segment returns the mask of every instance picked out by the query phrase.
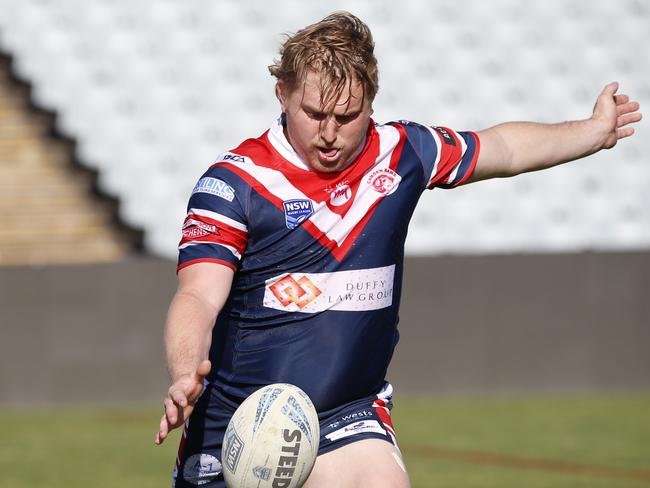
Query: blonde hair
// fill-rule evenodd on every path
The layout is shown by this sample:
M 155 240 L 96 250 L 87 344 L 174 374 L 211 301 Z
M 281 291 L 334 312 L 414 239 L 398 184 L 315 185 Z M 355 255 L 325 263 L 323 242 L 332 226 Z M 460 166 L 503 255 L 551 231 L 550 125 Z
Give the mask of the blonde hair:
M 268 67 L 271 75 L 284 82 L 291 91 L 299 84 L 305 80 L 308 72 L 313 71 L 321 75 L 321 99 L 323 103 L 341 94 L 342 90 L 356 80 L 360 82 L 363 88 L 364 98 L 373 101 L 378 89 L 378 72 L 377 61 L 374 55 L 374 43 L 371 32 L 367 25 L 351 13 L 344 11 L 336 11 L 322 20 L 286 37 L 280 49 L 280 58 Z

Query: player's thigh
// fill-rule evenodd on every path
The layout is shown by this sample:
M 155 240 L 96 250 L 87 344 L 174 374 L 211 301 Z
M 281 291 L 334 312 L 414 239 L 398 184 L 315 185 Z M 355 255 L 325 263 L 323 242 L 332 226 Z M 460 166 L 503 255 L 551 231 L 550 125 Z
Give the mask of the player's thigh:
M 318 456 L 313 470 L 304 487 L 309 488 L 362 488 L 366 487 L 377 488 L 410 488 L 410 482 L 399 450 L 391 443 L 378 439 L 364 439 L 344 446 L 322 455 Z

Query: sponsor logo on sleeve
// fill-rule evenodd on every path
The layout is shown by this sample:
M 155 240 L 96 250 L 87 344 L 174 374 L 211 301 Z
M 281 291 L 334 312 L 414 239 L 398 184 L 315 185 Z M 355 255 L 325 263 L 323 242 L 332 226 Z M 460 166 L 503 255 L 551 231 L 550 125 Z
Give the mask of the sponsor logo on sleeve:
M 283 274 L 267 280 L 263 304 L 266 307 L 278 310 L 294 311 L 306 313 L 315 313 L 327 310 L 350 311 L 356 311 L 377 310 L 391 306 L 393 302 L 394 264 L 386 267 L 325 273 L 299 273 Z
M 217 235 L 221 235 L 216 225 L 210 224 L 194 219 L 188 219 L 184 224 L 182 230 L 183 237 L 188 238 L 196 238 L 203 237 L 210 234 Z
M 283 204 L 287 228 L 294 229 L 311 216 L 314 213 L 312 201 L 307 199 L 293 199 L 284 201 Z
M 392 194 L 397 188 L 402 178 L 394 171 L 388 168 L 383 168 L 372 172 L 367 179 L 367 183 L 376 191 L 385 196 Z
M 215 479 L 222 472 L 222 466 L 220 462 L 215 456 L 204 453 L 192 455 L 186 460 L 183 471 L 183 478 L 190 483 L 198 486 L 206 484 Z
M 449 145 L 456 146 L 456 141 L 448 131 L 446 128 L 438 126 L 431 127 L 438 132 L 442 137 L 445 143 Z
M 215 195 L 228 201 L 232 202 L 236 193 L 233 188 L 225 182 L 220 179 L 211 177 L 202 177 L 193 189 L 192 194 L 199 193 L 205 193 Z

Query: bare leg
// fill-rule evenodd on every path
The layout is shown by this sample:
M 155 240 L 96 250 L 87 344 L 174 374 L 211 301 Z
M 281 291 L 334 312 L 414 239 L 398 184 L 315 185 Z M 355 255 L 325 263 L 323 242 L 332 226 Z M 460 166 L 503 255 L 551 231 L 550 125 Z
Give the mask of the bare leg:
M 410 488 L 410 483 L 399 450 L 388 442 L 377 439 L 364 439 L 350 444 L 318 457 L 313 470 L 303 488 L 310 488 Z

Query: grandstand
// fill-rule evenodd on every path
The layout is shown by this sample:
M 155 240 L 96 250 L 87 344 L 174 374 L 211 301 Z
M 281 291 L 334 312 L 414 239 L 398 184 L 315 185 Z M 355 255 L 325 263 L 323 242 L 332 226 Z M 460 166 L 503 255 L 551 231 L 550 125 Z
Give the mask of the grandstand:
M 614 79 L 647 110 L 650 105 L 650 5 L 642 0 L 563 0 L 531 3 L 512 0 L 408 0 L 398 4 L 384 0 L 313 2 L 285 0 L 270 2 L 223 0 L 137 0 L 0 0 L 0 190 L 0 314 L 3 330 L 22 330 L 17 347 L 7 340 L 0 347 L 0 371 L 31 345 L 35 336 L 50 337 L 55 329 L 72 344 L 86 325 L 120 334 L 113 344 L 105 334 L 84 332 L 86 357 L 71 346 L 46 356 L 37 370 L 49 372 L 38 380 L 50 386 L 75 367 L 100 357 L 87 374 L 101 376 L 106 365 L 118 362 L 133 382 L 125 394 L 154 398 L 164 385 L 159 326 L 174 283 L 173 264 L 186 202 L 195 182 L 217 154 L 266 129 L 279 112 L 268 70 L 286 30 L 291 32 L 337 9 L 349 10 L 366 20 L 375 35 L 381 87 L 375 103 L 375 120 L 407 119 L 461 129 L 481 129 L 506 120 L 556 121 L 588 117 L 598 92 Z M 650 235 L 650 129 L 641 122 L 636 135 L 612 151 L 536 175 L 480 183 L 451 191 L 426 192 L 412 221 L 407 246 L 406 304 L 422 307 L 428 300 L 409 301 L 423 290 L 437 290 L 438 307 L 462 312 L 464 323 L 451 325 L 453 314 L 445 315 L 442 329 L 405 333 L 401 349 L 433 342 L 439 367 L 456 372 L 437 385 L 444 389 L 536 386 L 647 386 L 648 359 L 639 348 L 648 341 L 650 317 L 647 300 Z M 548 371 L 535 372 L 527 354 L 516 355 L 506 365 L 500 343 L 481 328 L 506 338 L 513 329 L 519 341 L 505 342 L 511 350 L 528 352 L 535 342 L 549 346 Z M 411 372 L 425 366 L 415 358 L 397 354 L 397 374 L 416 384 Z M 66 386 L 19 393 L 24 400 L 66 397 Z M 89 389 L 72 397 L 116 398 L 112 389 L 88 382 Z M 460 369 L 450 343 L 461 348 L 471 334 L 471 351 Z M 404 323 L 427 323 L 428 311 L 408 309 Z M 603 344 L 613 342 L 608 332 L 615 325 L 620 337 L 614 352 L 603 356 Z M 449 289 L 432 288 L 429 280 L 436 272 L 448 278 Z M 19 391 L 8 374 L 0 373 L 0 391 Z M 499 293 L 505 289 L 521 301 L 513 308 Z M 472 299 L 465 297 L 465 283 L 453 273 L 471 278 Z M 157 363 L 138 376 L 138 363 L 153 358 Z M 537 305 L 541 295 L 553 312 L 550 318 Z M 36 296 L 43 310 L 24 311 Z M 34 337 L 23 330 L 35 326 Z M 62 266 L 84 262 L 88 267 Z M 546 333 L 537 329 L 551 322 Z M 444 380 L 430 375 L 423 381 Z
M 279 111 L 266 67 L 275 56 L 283 31 L 292 31 L 338 7 L 353 10 L 368 22 L 376 35 L 381 87 L 375 106 L 377 121 L 403 118 L 464 129 L 479 129 L 506 120 L 554 121 L 586 117 L 603 84 L 614 79 L 647 106 L 650 96 L 650 56 L 641 54 L 650 43 L 650 13 L 646 2 L 630 0 L 622 2 L 571 0 L 525 4 L 509 0 L 405 2 L 396 11 L 389 2 L 364 1 L 321 3 L 286 1 L 276 3 L 271 16 L 266 2 L 144 0 L 139 2 L 63 0 L 0 0 L 0 48 L 15 57 L 14 74 L 33 84 L 34 104 L 57 113 L 57 130 L 78 141 L 77 158 L 98 173 L 99 189 L 120 200 L 119 216 L 125 224 L 145 230 L 145 249 L 158 256 L 173 257 L 186 201 L 193 184 L 217 153 L 237 145 L 242 138 L 263 132 Z M 484 183 L 452 192 L 427 193 L 414 218 L 407 250 L 416 254 L 646 249 L 650 243 L 650 167 L 646 162 L 650 146 L 647 128 L 641 126 L 639 135 L 612 153 L 542 174 Z
M 53 115 L 30 106 L 29 86 L 12 78 L 9 58 L 0 56 L 0 214 L 4 220 L 0 234 L 0 265 L 110 262 L 122 259 L 137 249 L 140 236 L 116 221 L 116 203 L 111 199 L 97 197 L 95 185 L 95 174 L 86 168 L 79 167 L 75 158 L 73 141 L 56 135 Z

